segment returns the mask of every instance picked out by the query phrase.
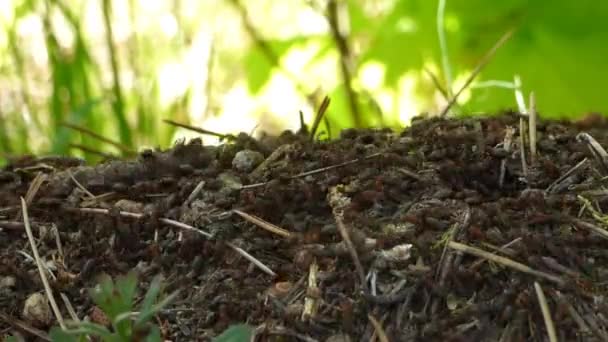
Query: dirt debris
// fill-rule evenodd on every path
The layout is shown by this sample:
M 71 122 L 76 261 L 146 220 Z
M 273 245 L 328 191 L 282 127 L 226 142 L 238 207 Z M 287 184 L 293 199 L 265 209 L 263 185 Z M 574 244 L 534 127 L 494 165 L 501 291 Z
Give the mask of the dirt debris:
M 528 136 L 520 140 L 520 114 L 511 114 L 462 120 L 435 119 L 419 120 L 399 134 L 386 129 L 344 130 L 336 141 L 311 142 L 307 134 L 289 133 L 257 140 L 242 133 L 221 146 L 203 146 L 200 139 L 179 143 L 167 151 L 147 150 L 132 160 L 114 160 L 90 167 L 70 157 L 22 158 L 0 170 L 0 330 L 4 332 L 20 330 L 29 320 L 21 314 L 29 295 L 44 290 L 24 232 L 19 199 L 29 193 L 29 214 L 39 250 L 50 272 L 53 290 L 68 297 L 80 319 L 92 316 L 98 310 L 83 289 L 93 287 L 100 273 L 117 276 L 136 269 L 143 289 L 157 273 L 165 276 L 168 291 L 180 289 L 179 299 L 157 316 L 169 341 L 208 341 L 230 325 L 245 322 L 258 327 L 260 341 L 306 341 L 367 340 L 383 334 L 391 341 L 517 341 L 546 339 L 547 328 L 534 284 L 543 291 L 558 340 L 598 341 L 607 339 L 608 303 L 605 295 L 608 282 L 608 254 L 606 168 L 603 147 L 608 145 L 608 123 L 604 120 L 568 122 L 542 121 L 537 124 L 537 157 L 522 164 L 521 155 L 529 156 Z M 30 187 L 39 172 L 48 176 L 36 190 Z M 45 322 L 28 323 L 45 331 L 57 321 Z

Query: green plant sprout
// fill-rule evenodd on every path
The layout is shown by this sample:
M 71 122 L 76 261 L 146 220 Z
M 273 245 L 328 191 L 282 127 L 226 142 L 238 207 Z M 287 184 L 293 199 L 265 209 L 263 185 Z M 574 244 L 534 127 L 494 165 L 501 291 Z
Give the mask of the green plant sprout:
M 134 310 L 137 285 L 137 279 L 134 272 L 130 272 L 127 276 L 117 278 L 115 283 L 108 275 L 102 276 L 99 285 L 89 291 L 94 302 L 107 316 L 111 323 L 112 329 L 97 323 L 81 321 L 69 323 L 70 328 L 65 330 L 55 326 L 51 331 L 50 336 L 53 341 L 69 342 L 74 341 L 86 341 L 88 336 L 98 337 L 105 342 L 120 342 L 137 341 L 158 342 L 162 341 L 159 327 L 155 324 L 151 323 L 151 319 L 164 307 L 170 303 L 177 295 L 177 291 L 159 300 L 162 287 L 160 275 L 154 278 L 140 305 L 138 311 Z

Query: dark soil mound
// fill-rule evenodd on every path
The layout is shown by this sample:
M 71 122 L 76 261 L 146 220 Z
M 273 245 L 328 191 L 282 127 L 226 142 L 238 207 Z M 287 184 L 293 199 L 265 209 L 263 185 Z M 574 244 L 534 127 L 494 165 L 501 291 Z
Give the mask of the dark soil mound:
M 143 289 L 157 273 L 164 276 L 168 291 L 181 290 L 178 299 L 156 317 L 167 339 L 175 341 L 209 340 L 231 325 L 242 321 L 257 327 L 260 341 L 367 341 L 384 333 L 392 341 L 545 341 L 548 331 L 537 294 L 544 293 L 558 340 L 608 340 L 608 307 L 605 294 L 608 282 L 608 215 L 608 190 L 603 189 L 608 171 L 608 155 L 601 147 L 608 143 L 608 129 L 599 122 L 540 122 L 537 128 L 537 155 L 532 158 L 527 133 L 522 148 L 519 131 L 528 123 L 515 114 L 497 117 L 465 120 L 431 119 L 417 122 L 400 134 L 385 130 L 345 130 L 335 142 L 311 142 L 307 135 L 289 133 L 256 141 L 243 134 L 222 147 L 204 146 L 197 140 L 179 144 L 167 151 L 146 151 L 133 161 L 110 161 L 90 167 L 68 158 L 24 159 L 0 170 L 0 330 L 20 330 L 30 337 L 34 327 L 46 332 L 56 319 L 35 323 L 22 315 L 25 299 L 44 290 L 24 228 L 20 197 L 25 197 L 39 252 L 51 274 L 50 280 L 56 299 L 63 292 L 81 319 L 96 311 L 85 289 L 94 286 L 100 273 L 116 276 L 136 269 Z M 63 301 L 58 301 L 65 318 L 69 316 Z

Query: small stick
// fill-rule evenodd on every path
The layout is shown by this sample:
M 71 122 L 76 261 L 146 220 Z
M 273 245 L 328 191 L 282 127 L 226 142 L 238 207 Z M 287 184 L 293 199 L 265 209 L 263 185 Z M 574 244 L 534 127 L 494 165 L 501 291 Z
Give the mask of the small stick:
M 63 122 L 61 125 L 66 127 L 80 132 L 101 141 L 113 146 L 120 150 L 128 155 L 133 155 L 136 153 L 128 147 L 120 143 L 116 142 L 97 133 L 89 129 L 82 126 L 67 122 Z
M 31 204 L 39 189 L 42 184 L 46 179 L 47 178 L 46 174 L 42 173 L 43 172 L 38 172 L 33 180 L 30 184 L 25 196 L 26 205 L 30 205 Z M 16 217 L 16 221 L 21 219 L 21 214 L 22 213 L 18 212 Z
M 316 132 L 320 124 L 322 119 L 325 114 L 330 103 L 330 98 L 327 96 L 325 96 L 317 112 L 312 125 L 310 133 L 310 140 L 313 141 L 315 137 Z
M 186 200 L 184 204 L 187 205 L 193 202 L 198 196 L 203 189 L 204 185 L 206 184 L 204 180 L 202 181 L 200 181 L 195 188 L 191 193 Z
M 349 253 L 355 266 L 357 272 L 360 279 L 361 285 L 364 290 L 364 293 L 369 293 L 364 270 L 357 253 L 351 240 L 347 229 L 343 221 L 343 213 L 344 205 L 351 200 L 342 194 L 337 187 L 332 187 L 328 193 L 327 197 L 335 219 L 338 230 Z
M 584 132 L 578 134 L 576 138 L 579 141 L 587 143 L 590 151 L 596 159 L 603 169 L 605 174 L 608 174 L 608 154 L 602 146 L 589 134 Z
M 291 237 L 292 233 L 280 227 L 266 221 L 258 217 L 241 211 L 236 209 L 232 210 L 232 211 L 240 216 L 247 221 L 256 225 L 263 229 L 287 239 Z
M 60 295 L 67 309 L 69 314 L 73 321 L 78 322 L 80 322 L 80 320 L 73 306 L 69 300 L 69 299 L 64 293 L 60 293 Z
M 504 253 L 504 250 L 509 247 L 522 240 L 522 239 L 520 236 L 512 241 L 500 247 L 498 250 Z M 482 258 L 474 262 L 470 267 L 471 270 L 473 270 L 477 268 L 482 264 L 488 260 Z
M 444 117 L 456 102 L 458 98 L 461 94 L 471 83 L 495 54 L 500 47 L 511 37 L 514 31 L 515 30 L 511 29 L 504 34 L 489 51 L 485 54 L 476 67 L 466 80 L 462 87 L 457 91 L 439 115 L 439 117 Z
M 548 303 L 541 286 L 538 282 L 534 282 L 534 285 L 536 293 L 542 313 L 550 342 L 558 342 L 554 324 L 550 314 L 549 307 Z
M 72 172 L 68 169 L 67 172 L 69 176 L 76 185 L 79 188 L 86 194 L 91 198 L 95 198 L 95 195 L 93 194 L 89 191 L 73 176 Z
M 588 159 L 585 157 L 582 161 L 577 164 L 561 176 L 547 187 L 546 192 L 551 193 L 554 191 L 555 187 L 567 178 L 574 173 L 586 163 Z
M 81 144 L 71 143 L 68 146 L 71 148 L 78 149 L 85 152 L 96 155 L 102 158 L 106 159 L 110 159 L 115 158 L 115 155 L 108 153 L 102 152 L 91 148 Z
M 29 222 L 29 218 L 27 208 L 27 203 L 23 197 L 21 197 L 21 200 L 23 219 L 27 236 L 35 258 L 41 280 L 42 280 L 45 290 L 46 294 L 56 318 L 61 328 L 65 330 L 66 326 L 62 315 L 56 302 L 44 270 L 44 269 L 32 232 Z
M 529 129 L 530 141 L 531 163 L 535 163 L 537 152 L 537 121 L 536 102 L 534 92 L 531 92 L 529 99 Z
M 219 133 L 201 128 L 186 124 L 177 122 L 169 119 L 163 119 L 163 123 L 164 122 L 168 124 L 187 129 L 201 134 L 214 136 L 219 138 L 222 139 L 234 139 L 235 137 L 229 134 L 225 134 Z
M 564 285 L 565 281 L 560 277 L 540 271 L 535 270 L 528 266 L 512 260 L 483 250 L 478 248 L 459 243 L 451 240 L 448 244 L 450 248 L 486 259 L 502 265 L 519 271 L 525 273 L 549 280 L 558 284 L 559 285 Z
M 230 242 L 225 242 L 228 246 L 241 255 L 251 262 L 256 266 L 266 273 L 273 277 L 277 276 L 278 275 L 274 272 L 267 266 L 257 259 L 241 248 L 237 246 Z

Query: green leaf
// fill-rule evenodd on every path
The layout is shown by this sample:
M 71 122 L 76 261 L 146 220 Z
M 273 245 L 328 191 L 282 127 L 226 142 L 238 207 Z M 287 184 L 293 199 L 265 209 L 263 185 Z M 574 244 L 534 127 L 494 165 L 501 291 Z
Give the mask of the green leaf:
M 135 325 L 138 326 L 144 324 L 148 321 L 157 313 L 163 308 L 172 302 L 178 295 L 179 291 L 176 291 L 171 294 L 155 305 L 151 307 L 146 310 L 141 311 L 136 320 Z
M 245 71 L 249 91 L 254 94 L 258 93 L 270 78 L 273 71 L 277 66 L 283 56 L 293 47 L 309 42 L 314 37 L 302 36 L 297 36 L 293 38 L 284 40 L 268 40 L 264 41 L 265 48 L 258 45 L 254 46 L 249 50 L 244 59 Z
M 249 325 L 243 324 L 237 324 L 239 325 L 234 325 L 230 327 L 226 330 L 219 336 L 212 341 L 216 342 L 249 342 L 253 335 L 255 329 Z

